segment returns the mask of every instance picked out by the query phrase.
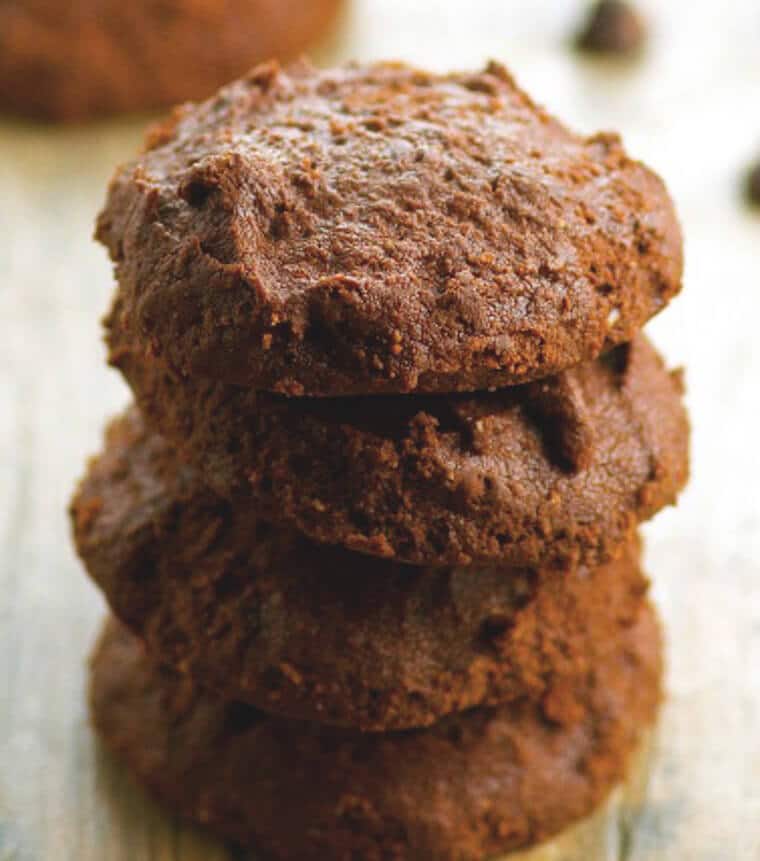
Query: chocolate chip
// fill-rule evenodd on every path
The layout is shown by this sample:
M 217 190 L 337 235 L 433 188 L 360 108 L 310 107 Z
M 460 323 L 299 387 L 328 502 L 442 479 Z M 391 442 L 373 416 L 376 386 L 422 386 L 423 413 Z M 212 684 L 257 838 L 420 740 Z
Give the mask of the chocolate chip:
M 749 170 L 746 176 L 745 183 L 745 197 L 748 204 L 754 208 L 760 208 L 760 161 L 757 161 Z
M 643 48 L 646 38 L 646 26 L 644 20 L 635 7 L 623 0 L 599 0 L 592 8 L 585 24 L 576 37 L 576 49 L 589 53 L 613 55 L 631 55 L 637 53 Z

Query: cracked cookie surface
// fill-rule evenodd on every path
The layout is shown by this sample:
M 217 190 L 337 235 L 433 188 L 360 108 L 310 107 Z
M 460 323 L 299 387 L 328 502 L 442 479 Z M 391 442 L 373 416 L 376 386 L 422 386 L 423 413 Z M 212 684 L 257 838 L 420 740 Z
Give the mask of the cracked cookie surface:
M 577 136 L 533 103 L 502 67 L 492 63 L 480 73 L 435 75 L 398 64 L 379 64 L 320 71 L 303 64 L 286 68 L 263 66 L 201 105 L 187 106 L 149 136 L 143 154 L 116 172 L 96 233 L 113 258 L 122 298 L 114 322 L 178 373 L 297 396 L 466 391 L 517 384 L 554 374 L 626 341 L 680 289 L 682 270 L 681 234 L 671 202 L 659 177 L 627 155 L 616 135 Z

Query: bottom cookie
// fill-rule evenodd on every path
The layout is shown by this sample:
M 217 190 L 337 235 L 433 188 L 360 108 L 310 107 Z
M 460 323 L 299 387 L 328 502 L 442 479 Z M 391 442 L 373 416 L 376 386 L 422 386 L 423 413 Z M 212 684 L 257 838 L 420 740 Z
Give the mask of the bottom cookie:
M 655 716 L 660 696 L 661 642 L 655 613 L 644 604 L 640 618 L 589 676 L 584 693 L 574 704 L 577 714 L 569 724 L 556 721 L 572 712 L 558 690 L 540 706 L 521 703 L 461 713 L 424 730 L 371 735 L 268 716 L 250 706 L 220 701 L 193 688 L 191 681 L 155 668 L 146 657 L 140 641 L 112 620 L 107 625 L 92 657 L 91 704 L 94 725 L 105 742 L 152 792 L 179 814 L 237 842 L 251 846 L 264 858 L 299 861 L 480 861 L 536 845 L 560 833 L 559 841 L 593 839 L 591 821 L 571 832 L 564 829 L 590 815 L 624 777 Z M 530 861 L 570 855 L 533 854 L 523 856 Z M 551 853 L 557 842 L 542 847 Z M 583 861 L 597 861 L 586 852 Z
M 628 856 L 634 828 L 645 802 L 651 768 L 656 751 L 656 731 L 651 728 L 643 732 L 641 741 L 631 757 L 625 778 L 591 814 L 565 829 L 561 833 L 537 846 L 497 856 L 488 861 L 617 861 Z

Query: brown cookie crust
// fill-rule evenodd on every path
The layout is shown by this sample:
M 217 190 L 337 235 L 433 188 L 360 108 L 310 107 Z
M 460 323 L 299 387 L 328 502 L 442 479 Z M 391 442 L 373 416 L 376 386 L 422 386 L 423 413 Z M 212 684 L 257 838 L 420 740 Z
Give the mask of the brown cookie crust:
M 469 395 L 327 399 L 293 399 L 171 374 L 160 361 L 122 346 L 111 318 L 111 362 L 123 371 L 145 416 L 220 495 L 237 500 L 248 498 L 271 522 L 291 522 L 316 541 L 417 564 L 465 564 L 485 562 L 511 566 L 533 566 L 572 560 L 597 565 L 632 537 L 638 523 L 674 501 L 688 475 L 688 422 L 681 400 L 681 377 L 668 373 L 656 351 L 642 336 L 602 358 L 541 382 L 492 392 Z
M 100 115 L 157 108 L 192 99 L 205 98 L 220 86 L 256 64 L 271 57 L 294 58 L 324 33 L 335 18 L 343 0 L 185 0 L 77 0 L 71 3 L 54 0 L 14 0 L 0 3 L 0 109 L 35 119 L 74 121 Z
M 591 812 L 621 778 L 645 727 L 653 720 L 660 695 L 661 658 L 659 632 L 653 611 L 646 607 L 637 625 L 622 634 L 613 651 L 588 674 L 586 690 L 536 706 L 523 703 L 471 711 L 447 719 L 427 730 L 382 734 L 363 734 L 269 717 L 248 706 L 226 703 L 194 690 L 190 681 L 153 670 L 138 641 L 111 621 L 106 629 L 92 659 L 91 704 L 94 724 L 105 742 L 146 786 L 177 813 L 279 861 L 429 861 L 477 861 L 545 840 Z
M 92 462 L 71 507 L 76 545 L 92 577 L 104 591 L 114 613 L 141 637 L 157 660 L 186 672 L 227 699 L 244 701 L 274 714 L 376 731 L 425 726 L 452 712 L 524 697 L 538 701 L 575 679 L 581 685 L 590 665 L 636 618 L 648 583 L 639 570 L 637 542 L 626 548 L 620 559 L 599 569 L 417 568 L 315 544 L 292 529 L 271 527 L 250 511 L 241 511 L 202 487 L 189 468 L 178 467 L 167 444 L 146 430 L 134 409 L 111 425 L 104 454 Z
M 616 135 L 577 136 L 536 106 L 499 64 L 478 73 L 438 76 L 394 63 L 316 71 L 305 63 L 289 68 L 261 67 L 201 105 L 185 107 L 148 138 L 146 151 L 116 173 L 96 231 L 115 263 L 123 301 L 112 325 L 131 328 L 137 340 L 178 372 L 290 395 L 336 395 L 477 390 L 539 379 L 595 357 L 613 345 L 625 342 L 680 289 L 682 272 L 681 233 L 671 202 L 659 177 L 627 156 Z

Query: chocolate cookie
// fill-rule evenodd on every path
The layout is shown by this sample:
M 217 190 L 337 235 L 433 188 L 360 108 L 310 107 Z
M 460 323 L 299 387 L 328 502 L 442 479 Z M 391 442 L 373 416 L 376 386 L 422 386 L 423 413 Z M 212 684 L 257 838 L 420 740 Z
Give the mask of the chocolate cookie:
M 92 463 L 72 506 L 76 545 L 94 579 L 102 587 L 115 614 L 144 639 L 155 658 L 185 671 L 227 699 L 246 701 L 272 713 L 371 730 L 398 729 L 428 725 L 447 713 L 522 697 L 538 701 L 575 679 L 581 684 L 592 660 L 604 653 L 636 616 L 648 584 L 638 567 L 638 545 L 630 545 L 619 560 L 597 569 L 417 568 L 312 543 L 294 530 L 265 524 L 253 512 L 236 509 L 199 485 L 190 469 L 178 467 L 167 444 L 146 432 L 135 410 L 111 425 L 105 452 Z
M 78 120 L 95 115 L 150 109 L 204 96 L 257 63 L 272 57 L 294 57 L 325 31 L 341 5 L 341 0 L 132 0 L 77 0 L 71 3 L 54 0 L 14 0 L 0 3 L 0 109 L 39 119 Z
M 561 693 L 539 706 L 520 703 L 493 709 L 477 709 L 447 719 L 426 730 L 370 735 L 273 718 L 240 703 L 227 703 L 193 689 L 191 682 L 153 669 L 138 641 L 111 621 L 97 646 L 92 663 L 91 701 L 94 724 L 105 742 L 153 793 L 181 815 L 280 861 L 390 861 L 476 861 L 541 841 L 590 813 L 625 772 L 630 756 L 655 713 L 660 691 L 660 639 L 654 614 L 647 608 L 636 626 L 622 635 L 610 655 L 587 675 L 586 689 L 566 698 Z
M 681 377 L 668 373 L 654 349 L 641 337 L 599 359 L 537 383 L 471 395 L 323 399 L 289 398 L 170 373 L 160 361 L 132 351 L 120 343 L 122 329 L 111 327 L 111 361 L 124 372 L 145 415 L 221 495 L 237 500 L 251 498 L 258 512 L 274 522 L 291 521 L 312 538 L 363 552 L 420 564 L 469 564 L 476 561 L 523 567 L 577 559 L 596 565 L 631 537 L 638 523 L 674 500 L 688 473 L 688 423 L 681 401 Z
M 284 71 L 273 65 L 259 68 L 201 105 L 187 106 L 149 136 L 144 153 L 116 173 L 96 232 L 114 259 L 122 300 L 112 324 L 161 357 L 175 371 L 231 384 L 301 396 L 464 391 L 516 384 L 544 377 L 593 358 L 611 346 L 626 341 L 680 289 L 682 270 L 681 234 L 671 202 L 659 177 L 627 156 L 616 135 L 579 137 L 534 104 L 502 67 L 492 63 L 481 73 L 438 76 L 394 63 L 318 71 L 303 63 Z

